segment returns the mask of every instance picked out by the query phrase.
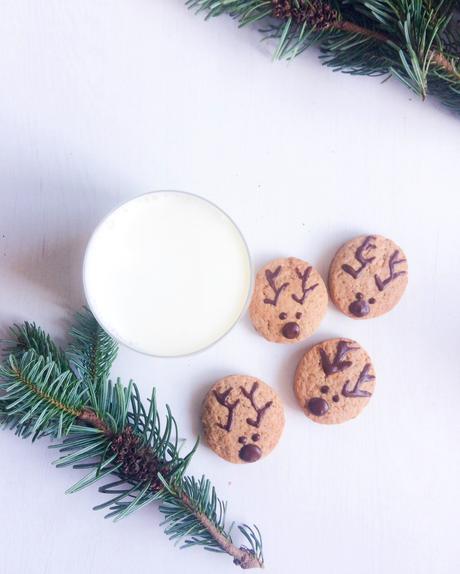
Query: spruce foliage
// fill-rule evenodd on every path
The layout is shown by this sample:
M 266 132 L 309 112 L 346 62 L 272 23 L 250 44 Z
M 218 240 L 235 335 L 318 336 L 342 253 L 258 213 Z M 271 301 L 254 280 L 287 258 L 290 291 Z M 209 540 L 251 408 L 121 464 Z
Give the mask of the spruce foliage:
M 138 387 L 132 381 L 126 386 L 119 380 L 112 382 L 109 377 L 118 346 L 100 326 L 88 309 L 79 314 L 71 332 L 72 342 L 67 353 L 63 352 L 41 328 L 30 322 L 11 328 L 12 337 L 5 345 L 6 356 L 0 367 L 0 423 L 22 437 L 34 440 L 46 436 L 59 440 L 50 446 L 59 450 L 56 467 L 70 466 L 87 471 L 86 475 L 67 490 L 70 494 L 97 483 L 101 493 L 108 497 L 94 509 L 105 510 L 107 516 L 117 521 L 154 502 L 159 502 L 166 534 L 183 547 L 200 546 L 208 550 L 226 553 L 233 557 L 234 563 L 245 569 L 263 566 L 261 534 L 257 528 L 241 524 L 238 528 L 246 543 L 236 547 L 226 520 L 226 503 L 219 499 L 214 488 L 205 476 L 198 480 L 185 474 L 189 463 L 197 448 L 198 440 L 187 454 L 182 455 L 176 421 L 168 408 L 163 422 L 158 411 L 154 388 L 147 404 L 143 404 Z
M 396 77 L 415 93 L 423 98 L 430 94 L 434 95 L 455 112 L 460 112 L 460 49 L 459 0 L 188 0 L 187 5 L 209 17 L 227 14 L 236 19 L 241 26 L 257 23 L 265 38 L 277 40 L 276 58 L 293 58 L 312 46 L 319 46 L 321 62 L 334 70 L 352 74 L 375 76 L 383 75 Z

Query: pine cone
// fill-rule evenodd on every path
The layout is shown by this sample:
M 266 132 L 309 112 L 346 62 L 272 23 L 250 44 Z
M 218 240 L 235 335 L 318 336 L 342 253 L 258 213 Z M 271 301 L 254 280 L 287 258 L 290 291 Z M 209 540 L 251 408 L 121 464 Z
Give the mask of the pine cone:
M 280 19 L 290 19 L 293 15 L 293 8 L 290 0 L 273 0 L 273 17 Z
M 158 478 L 158 473 L 161 472 L 162 476 L 167 476 L 168 472 L 168 465 L 163 464 L 156 458 L 148 447 L 142 446 L 141 441 L 134 433 L 132 427 L 126 427 L 121 434 L 116 435 L 112 440 L 111 447 L 113 452 L 117 454 L 117 463 L 122 463 L 121 472 L 125 478 L 140 482 L 150 480 L 151 482 L 151 489 L 156 491 L 162 488 L 162 484 Z
M 273 17 L 280 19 L 287 19 L 292 18 L 296 24 L 301 24 L 306 23 L 311 28 L 318 30 L 323 30 L 328 28 L 338 20 L 338 12 L 328 4 L 324 3 L 320 0 L 311 0 L 308 2 L 301 0 L 298 3 L 293 0 L 272 0 L 273 4 Z

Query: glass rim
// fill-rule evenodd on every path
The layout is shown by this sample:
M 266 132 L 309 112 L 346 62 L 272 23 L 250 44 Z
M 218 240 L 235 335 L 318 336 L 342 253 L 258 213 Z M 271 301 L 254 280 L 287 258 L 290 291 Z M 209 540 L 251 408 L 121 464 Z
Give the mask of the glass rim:
M 198 194 L 186 191 L 169 189 L 145 192 L 127 200 L 119 203 L 108 212 L 99 222 L 93 230 L 89 239 L 86 245 L 82 266 L 83 288 L 86 304 L 100 325 L 117 343 L 126 348 L 147 356 L 164 359 L 175 359 L 194 356 L 203 352 L 209 349 L 218 343 L 228 335 L 240 321 L 247 310 L 253 289 L 254 281 L 254 267 L 250 250 L 245 237 L 240 228 L 229 214 L 212 201 Z M 229 327 L 216 339 L 205 346 L 190 352 L 171 355 L 163 355 L 146 351 L 128 343 L 112 332 L 100 318 L 90 302 L 88 294 L 89 291 L 87 283 L 87 261 L 91 246 L 97 234 L 106 222 L 113 214 L 126 205 L 143 197 L 158 194 L 170 194 L 168 193 L 188 196 L 203 201 L 214 208 L 228 219 L 236 230 L 243 243 L 249 264 L 249 279 L 247 291 L 244 302 L 238 315 Z

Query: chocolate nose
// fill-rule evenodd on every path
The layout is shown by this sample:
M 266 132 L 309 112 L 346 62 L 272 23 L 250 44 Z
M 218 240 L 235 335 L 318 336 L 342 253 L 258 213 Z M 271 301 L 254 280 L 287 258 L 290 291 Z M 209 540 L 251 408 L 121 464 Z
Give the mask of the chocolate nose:
M 261 458 L 262 452 L 260 448 L 256 445 L 252 444 L 247 444 L 241 448 L 239 452 L 239 456 L 243 461 L 248 462 L 255 462 Z
M 288 322 L 283 326 L 282 331 L 283 336 L 288 339 L 294 339 L 298 337 L 300 333 L 300 329 L 299 325 L 295 322 Z
M 329 406 L 327 402 L 323 398 L 315 397 L 310 399 L 307 405 L 308 410 L 315 416 L 322 416 L 326 414 L 329 410 Z
M 367 303 L 364 299 L 359 299 L 352 302 L 349 307 L 349 311 L 355 316 L 359 318 L 362 317 L 366 316 L 370 311 L 369 305 Z

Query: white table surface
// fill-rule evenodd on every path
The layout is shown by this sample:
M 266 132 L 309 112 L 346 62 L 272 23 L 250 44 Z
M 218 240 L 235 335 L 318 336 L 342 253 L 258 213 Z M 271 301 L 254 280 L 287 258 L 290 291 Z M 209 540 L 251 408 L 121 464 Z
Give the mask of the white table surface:
M 212 381 L 236 371 L 256 375 L 275 387 L 286 404 L 287 423 L 281 442 L 271 456 L 255 465 L 231 466 L 202 445 L 191 464 L 191 472 L 208 474 L 229 504 L 229 519 L 259 524 L 264 537 L 266 572 L 330 574 L 453 574 L 459 571 L 460 485 L 460 367 L 459 162 L 460 123 L 437 105 L 421 102 L 396 83 L 336 74 L 320 66 L 313 52 L 291 64 L 271 62 L 270 46 L 260 43 L 256 30 L 239 30 L 226 17 L 206 23 L 185 9 L 182 0 L 1 0 L 0 5 L 0 261 L 0 323 L 2 335 L 11 321 L 36 320 L 62 341 L 72 313 L 83 303 L 80 267 L 85 244 L 98 220 L 119 202 L 152 189 L 183 189 L 206 196 L 230 212 L 245 233 L 257 266 L 275 256 L 299 256 L 316 264 L 324 276 L 336 247 L 355 234 L 373 232 L 390 236 L 404 247 L 411 265 L 409 290 L 397 309 L 385 317 L 367 322 L 354 322 L 330 308 L 324 323 L 308 343 L 291 346 L 269 344 L 254 333 L 246 317 L 218 346 L 191 358 L 161 361 L 122 349 L 113 373 L 136 380 L 146 395 L 156 384 L 161 402 L 171 404 L 183 436 L 192 440 L 199 431 L 199 403 Z M 90 508 L 102 500 L 94 487 L 71 497 L 63 492 L 79 475 L 78 471 L 52 469 L 55 452 L 2 432 L 0 436 L 0 573 L 5 574 L 86 574 L 140 572 L 237 572 L 229 558 L 194 549 L 182 552 L 172 546 L 159 528 L 160 515 L 152 506 L 115 526 Z M 291 386 L 296 363 L 308 345 L 334 335 L 357 338 L 373 356 L 378 374 L 377 393 L 357 420 L 331 428 L 309 422 L 296 405 Z

